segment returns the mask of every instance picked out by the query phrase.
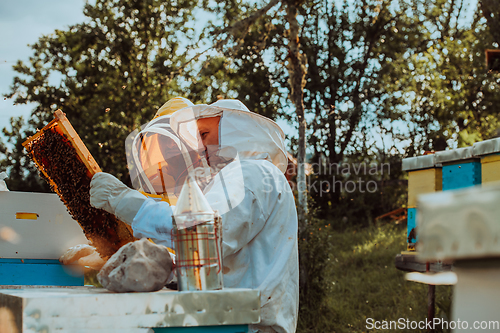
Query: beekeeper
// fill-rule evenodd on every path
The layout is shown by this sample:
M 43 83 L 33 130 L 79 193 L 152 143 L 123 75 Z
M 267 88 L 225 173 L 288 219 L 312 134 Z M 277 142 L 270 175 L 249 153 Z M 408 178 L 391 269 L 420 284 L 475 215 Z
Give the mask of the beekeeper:
M 267 118 L 251 112 L 238 100 L 222 100 L 210 105 L 198 105 L 185 107 L 173 113 L 169 118 L 169 126 L 189 152 L 193 151 L 207 163 L 201 162 L 190 171 L 199 182 L 210 205 L 221 214 L 223 223 L 223 260 L 224 286 L 231 288 L 249 288 L 261 290 L 261 324 L 250 326 L 251 332 L 295 332 L 298 309 L 298 278 L 297 215 L 293 196 L 284 174 L 287 163 L 283 132 L 277 124 Z M 92 205 L 114 214 L 125 222 L 130 223 L 136 236 L 149 237 L 171 247 L 170 231 L 172 227 L 172 207 L 169 203 L 148 198 L 138 191 L 128 188 L 117 179 L 107 173 L 99 173 L 92 177 L 90 199 Z M 142 172 L 141 180 L 158 179 L 157 175 Z

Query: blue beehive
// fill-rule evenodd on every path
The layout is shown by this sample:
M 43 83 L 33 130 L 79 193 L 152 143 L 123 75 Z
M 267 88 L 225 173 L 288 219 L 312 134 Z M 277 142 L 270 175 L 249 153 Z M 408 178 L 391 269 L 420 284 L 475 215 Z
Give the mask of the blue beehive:
M 443 190 L 450 190 L 463 188 L 481 184 L 481 161 L 471 160 L 473 161 L 467 161 L 460 163 L 443 166 L 443 175 Z
M 417 208 L 408 208 L 407 215 L 407 243 L 410 244 L 414 245 L 418 241 L 416 225 L 416 220 Z
M 467 147 L 445 151 L 436 152 L 436 163 L 442 164 L 442 190 L 445 191 L 469 187 L 481 184 L 481 164 L 480 159 L 474 156 L 472 147 Z
M 63 266 L 58 260 L 30 259 L 10 259 L 0 258 L 0 285 L 41 285 L 64 286 L 84 286 L 84 280 L 83 269 L 78 265 Z

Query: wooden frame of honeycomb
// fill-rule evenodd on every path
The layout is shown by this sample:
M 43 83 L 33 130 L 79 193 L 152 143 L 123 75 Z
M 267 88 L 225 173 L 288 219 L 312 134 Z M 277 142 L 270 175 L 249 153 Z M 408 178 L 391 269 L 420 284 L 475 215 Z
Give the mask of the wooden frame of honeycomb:
M 71 216 L 80 224 L 86 237 L 97 250 L 103 259 L 107 259 L 126 243 L 136 240 L 130 226 L 119 220 L 113 215 L 91 206 L 89 193 L 91 177 L 96 173 L 101 172 L 100 168 L 69 121 L 61 110 L 57 110 L 54 114 L 55 119 L 48 124 L 41 130 L 26 140 L 23 145 L 36 165 L 41 175 L 49 184 L 52 190 L 57 193 L 67 208 Z

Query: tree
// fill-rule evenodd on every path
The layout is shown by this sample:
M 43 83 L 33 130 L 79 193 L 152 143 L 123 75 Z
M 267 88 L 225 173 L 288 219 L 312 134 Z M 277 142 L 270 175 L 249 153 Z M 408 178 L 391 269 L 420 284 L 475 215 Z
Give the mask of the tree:
M 29 159 L 26 154 L 18 154 L 23 151 L 22 143 L 25 139 L 22 129 L 25 124 L 23 117 L 20 117 L 16 119 L 11 119 L 11 130 L 3 129 L 3 133 L 8 139 L 8 143 L 13 146 L 13 149 L 7 149 L 7 147 L 0 139 L 0 154 L 4 155 L 4 158 L 0 162 L 1 170 L 9 169 L 8 189 L 12 190 L 26 191 L 43 192 L 49 192 L 50 189 L 47 183 L 41 181 L 33 164 L 29 162 Z
M 328 192 L 312 189 L 312 194 L 323 216 L 346 214 L 363 221 L 396 208 L 405 190 L 400 188 L 394 196 L 388 196 L 386 184 L 402 183 L 404 175 L 400 170 L 400 158 L 419 155 L 428 150 L 443 150 L 451 139 L 461 146 L 492 137 L 498 127 L 494 109 L 498 102 L 498 85 L 491 73 L 486 73 L 484 66 L 484 49 L 492 46 L 493 40 L 477 12 L 472 20 L 467 19 L 468 11 L 476 9 L 468 6 L 466 1 L 425 0 L 403 1 L 388 0 L 382 1 L 359 0 L 350 2 L 326 2 L 303 9 L 303 16 L 308 18 L 303 25 L 302 43 L 309 69 L 304 94 L 305 108 L 312 120 L 309 132 L 311 146 L 314 150 L 315 180 L 332 182 L 331 174 L 323 175 L 319 171 L 321 157 L 327 158 L 324 164 L 329 165 L 339 183 Z M 389 163 L 391 173 L 380 173 L 375 180 L 364 174 L 364 181 L 378 181 L 377 195 L 361 194 L 358 190 L 351 194 L 338 188 L 355 178 L 352 167 L 375 162 L 380 166 Z M 351 167 L 344 173 L 345 166 Z
M 34 53 L 27 64 L 19 61 L 14 68 L 19 74 L 15 79 L 9 98 L 15 96 L 15 104 L 32 102 L 37 105 L 26 125 L 19 119 L 13 119 L 12 129 L 3 131 L 14 148 L 9 152 L 4 145 L 1 151 L 5 156 L 2 163 L 16 179 L 15 183 L 9 181 L 12 190 L 49 190 L 35 174 L 33 165 L 25 156 L 21 143 L 50 121 L 55 110 L 62 109 L 104 171 L 110 172 L 125 182 L 130 183 L 125 155 L 124 143 L 127 135 L 142 124 L 150 120 L 160 106 L 169 99 L 178 95 L 188 97 L 195 102 L 211 103 L 220 95 L 241 98 L 256 110 L 271 116 L 278 108 L 271 100 L 272 96 L 258 95 L 258 89 L 274 90 L 265 85 L 265 71 L 253 72 L 255 60 L 251 59 L 236 69 L 232 62 L 221 57 L 213 57 L 200 69 L 200 62 L 190 62 L 187 56 L 197 49 L 196 39 L 199 32 L 195 29 L 196 21 L 193 13 L 198 1 L 184 0 L 168 5 L 162 1 L 144 0 L 98 0 L 94 5 L 86 4 L 84 12 L 89 22 L 74 25 L 63 31 L 58 29 L 51 35 L 42 37 L 32 47 Z M 251 77 L 262 83 L 257 86 L 244 79 L 246 71 L 251 71 Z
M 493 0 L 479 0 L 479 7 L 481 11 L 482 15 L 486 20 L 489 32 L 493 38 L 496 44 L 496 48 L 500 47 L 499 46 L 500 40 L 500 9 L 497 2 Z
M 411 55 L 409 65 L 410 73 L 416 78 L 410 83 L 408 78 L 404 79 L 406 86 L 404 97 L 411 107 L 408 120 L 417 125 L 410 132 L 415 139 L 410 147 L 410 154 L 424 150 L 442 150 L 449 144 L 453 147 L 470 146 L 475 142 L 491 138 L 497 135 L 498 124 L 497 107 L 499 101 L 499 80 L 494 74 L 486 72 L 484 50 L 495 46 L 492 32 L 486 25 L 479 10 L 475 10 L 472 21 L 464 23 L 467 12 L 466 1 L 449 2 L 436 3 L 436 7 L 441 4 L 442 12 L 440 16 L 432 20 L 428 19 L 428 30 L 434 37 L 428 39 L 425 49 Z
M 178 51 L 182 46 L 178 40 L 180 35 L 189 36 L 189 27 L 187 23 L 191 17 L 191 12 L 196 2 L 180 1 L 177 6 L 167 6 L 158 1 L 146 1 L 98 0 L 94 6 L 87 4 L 83 12 L 90 21 L 69 27 L 66 31 L 57 30 L 51 35 L 42 37 L 32 46 L 34 53 L 28 65 L 18 61 L 14 68 L 21 76 L 16 77 L 10 97 L 17 93 L 15 103 L 35 102 L 37 106 L 21 136 L 26 137 L 34 133 L 36 128 L 41 128 L 52 119 L 52 112 L 59 108 L 63 110 L 103 169 L 126 181 L 127 174 L 124 146 L 124 139 L 132 130 L 151 118 L 157 108 L 170 97 L 180 92 L 180 80 L 169 77 L 185 59 L 183 53 Z M 13 155 L 22 156 L 22 149 L 15 148 Z M 27 161 L 22 163 L 21 167 L 31 169 Z M 53 84 L 53 78 L 60 78 L 60 84 Z
M 382 135 L 394 138 L 407 138 L 393 124 L 404 117 L 406 111 L 403 106 L 406 101 L 397 94 L 392 79 L 399 68 L 408 64 L 399 61 L 408 52 L 426 48 L 421 40 L 429 37 L 429 32 L 421 29 L 424 19 L 423 15 L 411 13 L 418 7 L 429 3 L 429 1 L 416 1 L 412 2 L 391 0 L 377 1 L 362 0 L 350 2 L 327 1 L 321 3 L 312 1 L 282 2 L 276 0 L 262 4 L 215 2 L 214 12 L 220 13 L 220 21 L 212 27 L 210 34 L 216 38 L 214 45 L 229 58 L 236 52 L 258 51 L 271 59 L 268 66 L 274 74 L 276 84 L 291 97 L 282 104 L 294 107 L 295 117 L 289 112 L 286 116 L 298 125 L 299 133 L 298 143 L 299 167 L 305 163 L 306 114 L 313 117 L 308 132 L 312 149 L 317 159 L 321 155 L 326 156 L 330 165 L 338 165 L 362 151 L 376 153 L 385 147 L 373 148 L 374 136 L 367 140 L 364 130 L 374 130 L 373 124 L 381 125 Z M 299 170 L 298 184 L 303 186 L 298 191 L 300 230 L 304 229 L 307 209 L 304 168 Z M 326 207 L 328 202 L 336 203 L 342 198 L 338 189 L 317 200 L 320 207 Z M 393 130 L 383 130 L 391 125 Z M 320 194 L 312 192 L 313 197 Z

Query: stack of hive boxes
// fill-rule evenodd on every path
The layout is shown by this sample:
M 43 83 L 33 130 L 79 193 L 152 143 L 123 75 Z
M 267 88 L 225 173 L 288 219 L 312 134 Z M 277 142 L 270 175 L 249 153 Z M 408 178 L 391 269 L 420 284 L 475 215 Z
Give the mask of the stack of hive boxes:
M 408 218 L 407 223 L 408 251 L 414 251 L 417 240 L 417 199 L 419 195 L 441 191 L 454 190 L 496 181 L 500 181 L 500 138 L 497 138 L 476 143 L 471 147 L 454 149 L 421 156 L 403 159 L 402 168 L 408 172 Z
M 482 185 L 420 196 L 418 200 L 419 211 L 418 222 L 419 227 L 418 258 L 420 262 L 445 262 L 453 265 L 453 271 L 456 275 L 456 283 L 453 288 L 453 295 L 451 319 L 455 324 L 462 322 L 462 326 L 450 327 L 465 332 L 478 332 L 479 329 L 490 332 L 499 332 L 498 310 L 500 302 L 500 221 L 498 217 L 500 213 L 500 164 L 497 157 L 499 151 L 495 146 L 500 142 L 496 140 L 489 140 L 473 146 L 473 156 L 476 160 L 475 164 L 480 158 Z M 477 167 L 472 167 L 470 171 L 475 169 L 473 178 L 469 172 L 462 178 L 477 181 Z
M 474 155 L 480 158 L 481 166 L 481 183 L 488 183 L 498 181 L 500 181 L 500 138 L 497 138 L 476 143 L 473 145 L 473 149 Z
M 417 239 L 416 228 L 417 200 L 418 195 L 440 191 L 442 188 L 442 172 L 441 168 L 436 166 L 435 158 L 434 154 L 433 154 L 409 158 L 403 160 L 403 170 L 408 172 L 408 190 L 407 237 L 408 251 L 414 251 Z

